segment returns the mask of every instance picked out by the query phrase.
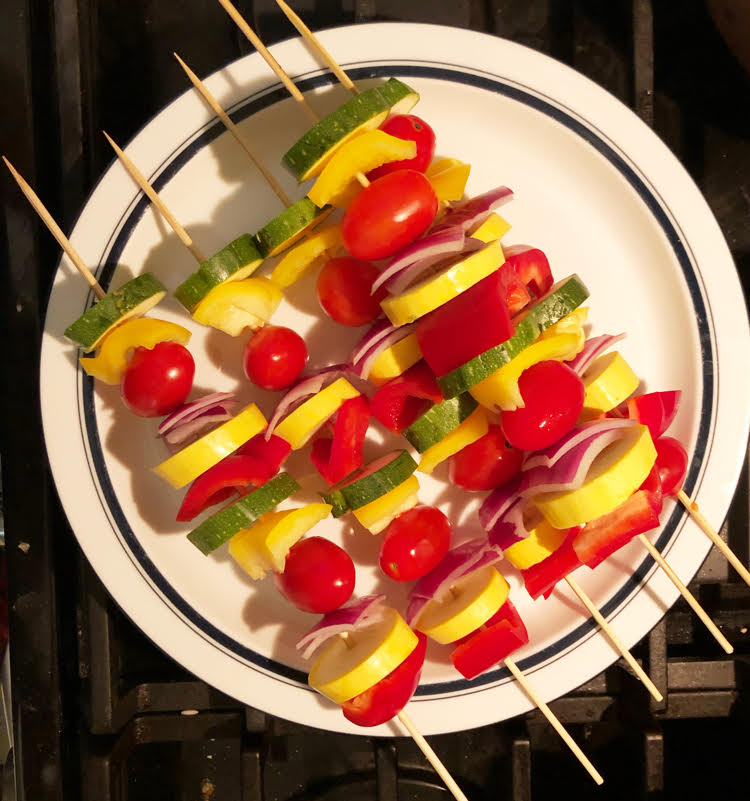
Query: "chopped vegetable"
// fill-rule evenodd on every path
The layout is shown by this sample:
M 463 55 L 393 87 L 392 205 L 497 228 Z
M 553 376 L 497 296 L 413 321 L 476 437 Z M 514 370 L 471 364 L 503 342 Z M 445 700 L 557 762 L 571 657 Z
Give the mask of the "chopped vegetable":
M 318 471 L 328 484 L 333 485 L 345 478 L 362 466 L 362 450 L 370 419 L 369 403 L 365 397 L 361 395 L 345 401 L 341 406 L 336 416 L 332 437 L 320 437 L 315 440 L 311 452 L 311 460 Z
M 422 415 L 433 404 L 442 402 L 443 398 L 438 388 L 433 374 L 423 360 L 419 361 L 399 376 L 393 379 L 378 389 L 371 401 L 371 415 L 393 433 L 400 433 Z
M 193 316 L 197 322 L 214 327 L 232 336 L 238 336 L 247 328 L 255 330 L 267 324 L 283 298 L 281 290 L 268 278 L 251 278 L 240 281 L 225 282 L 213 288 L 195 308 Z

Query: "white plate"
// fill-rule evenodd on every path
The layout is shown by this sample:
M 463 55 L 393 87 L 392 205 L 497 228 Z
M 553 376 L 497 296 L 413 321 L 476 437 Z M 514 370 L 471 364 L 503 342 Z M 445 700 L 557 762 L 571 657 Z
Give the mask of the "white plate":
M 590 288 L 593 332 L 629 332 L 621 350 L 650 390 L 680 388 L 684 399 L 671 432 L 687 445 L 691 458 L 686 488 L 717 527 L 727 511 L 745 452 L 750 404 L 748 377 L 748 325 L 739 282 L 720 230 L 695 185 L 657 137 L 623 105 L 577 73 L 531 50 L 485 35 L 433 26 L 375 24 L 327 31 L 321 39 L 363 87 L 384 76 L 399 75 L 422 94 L 416 111 L 435 127 L 439 154 L 461 157 L 472 164 L 469 195 L 506 183 L 517 192 L 504 212 L 513 226 L 505 241 L 533 243 L 547 252 L 556 278 L 577 271 Z M 156 422 L 134 418 L 120 405 L 117 388 L 93 387 L 76 367 L 76 354 L 61 332 L 92 302 L 85 285 L 64 259 L 56 278 L 47 316 L 41 365 L 44 426 L 50 460 L 61 499 L 84 552 L 117 602 L 157 644 L 191 671 L 228 694 L 271 713 L 316 727 L 363 733 L 346 722 L 338 709 L 305 687 L 304 666 L 293 643 L 315 621 L 280 599 L 271 580 L 254 584 L 236 568 L 224 549 L 206 559 L 184 539 L 187 527 L 173 522 L 180 497 L 149 470 L 166 456 L 155 436 Z M 205 253 L 214 252 L 240 233 L 257 230 L 281 206 L 242 152 L 193 91 L 188 91 L 147 124 L 126 149 Z M 71 239 L 106 289 L 148 269 L 173 289 L 196 265 L 152 209 L 117 162 L 103 176 L 79 218 Z M 512 597 L 527 622 L 532 641 L 516 658 L 545 698 L 552 699 L 583 683 L 616 659 L 616 653 L 565 588 L 546 601 L 531 602 L 511 570 Z M 511 717 L 530 708 L 527 698 L 500 667 L 471 683 L 458 679 L 443 649 L 433 648 L 409 713 L 426 734 L 469 728 Z M 301 193 L 279 165 L 280 154 L 307 128 L 307 120 L 255 54 L 230 65 L 207 82 L 293 196 Z M 645 635 L 675 600 L 676 592 L 635 542 L 594 571 L 583 568 L 575 574 L 629 646 Z M 268 415 L 275 397 L 253 391 L 240 373 L 241 342 L 192 324 L 172 298 L 155 312 L 194 329 L 191 349 L 197 360 L 196 388 L 239 391 L 241 400 L 256 399 Z M 292 290 L 274 320 L 308 333 L 314 364 L 340 360 L 360 332 L 321 323 L 311 281 Z M 297 39 L 273 48 L 278 59 L 302 86 L 319 112 L 330 110 L 348 97 Z M 653 538 L 685 581 L 695 573 L 710 547 L 704 536 L 668 501 L 662 530 Z M 331 519 L 318 532 L 344 541 L 358 563 L 358 594 L 384 587 L 397 604 L 405 590 L 377 577 L 377 539 Z M 437 501 L 469 534 L 472 505 L 444 483 L 444 471 L 422 480 L 422 501 Z M 316 484 L 309 460 L 297 457 L 290 468 L 308 487 Z M 397 724 L 387 724 L 377 734 L 402 734 Z

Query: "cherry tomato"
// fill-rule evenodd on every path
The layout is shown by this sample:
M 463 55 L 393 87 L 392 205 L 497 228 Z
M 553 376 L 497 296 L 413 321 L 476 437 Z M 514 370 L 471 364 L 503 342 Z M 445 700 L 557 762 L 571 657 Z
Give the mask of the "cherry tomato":
M 580 377 L 566 364 L 553 360 L 545 360 L 532 365 L 521 374 L 518 384 L 525 406 L 511 411 L 501 412 L 501 423 L 504 434 L 511 445 L 522 450 L 535 450 L 547 447 L 560 439 L 573 427 L 582 409 L 585 391 Z
M 142 347 L 136 348 L 125 371 L 121 384 L 121 398 L 130 411 L 139 416 L 150 417 L 166 415 L 184 403 L 192 387 L 195 369 L 193 357 L 185 347 L 177 343 L 167 341 L 156 344 L 152 349 Z
M 422 119 L 413 115 L 392 115 L 379 128 L 386 133 L 399 139 L 415 142 L 417 149 L 415 158 L 390 162 L 375 169 L 367 174 L 369 181 L 375 181 L 382 176 L 400 169 L 411 169 L 424 173 L 432 160 L 435 150 L 435 134 L 432 128 Z
M 342 222 L 342 239 L 348 251 L 358 259 L 375 260 L 391 256 L 425 232 L 432 222 L 438 210 L 438 200 L 429 180 L 421 173 L 414 170 L 399 170 L 381 177 L 360 192 L 349 205 Z
M 671 437 L 660 437 L 654 442 L 657 452 L 656 467 L 659 474 L 664 495 L 670 495 L 675 494 L 682 484 L 687 468 L 688 459 L 686 451 L 679 441 Z
M 389 525 L 382 541 L 379 560 L 380 567 L 386 575 L 397 581 L 410 581 L 420 578 L 434 568 L 443 558 L 449 549 L 451 537 L 451 525 L 447 517 L 439 510 L 433 507 L 421 506 L 406 511 L 397 516 Z
M 523 452 L 508 445 L 501 427 L 497 425 L 490 425 L 487 434 L 464 448 L 453 456 L 450 461 L 450 475 L 453 483 L 467 490 L 474 491 L 491 490 L 506 483 L 519 472 L 523 458 Z
M 287 554 L 284 573 L 274 575 L 276 585 L 283 596 L 301 610 L 313 613 L 324 613 L 336 609 L 348 600 L 353 592 L 355 581 L 355 570 L 353 562 L 347 552 L 333 542 L 316 536 L 303 539 L 294 544 Z
M 308 358 L 307 348 L 302 337 L 290 328 L 280 326 L 266 325 L 254 333 L 246 345 L 243 354 L 243 365 L 246 376 L 258 387 L 268 390 L 281 390 L 292 384 L 302 371 Z
M 317 295 L 322 308 L 336 322 L 349 326 L 361 326 L 373 321 L 381 313 L 380 302 L 385 296 L 386 292 L 382 287 L 375 294 L 371 294 L 372 283 L 379 274 L 378 268 L 369 262 L 349 257 L 337 257 L 329 260 L 320 272 L 317 283 Z
M 356 725 L 367 727 L 379 725 L 391 719 L 406 706 L 417 687 L 425 657 L 427 637 L 420 632 L 416 632 L 418 639 L 418 644 L 405 660 L 388 675 L 360 694 L 342 704 L 342 712 L 347 719 Z

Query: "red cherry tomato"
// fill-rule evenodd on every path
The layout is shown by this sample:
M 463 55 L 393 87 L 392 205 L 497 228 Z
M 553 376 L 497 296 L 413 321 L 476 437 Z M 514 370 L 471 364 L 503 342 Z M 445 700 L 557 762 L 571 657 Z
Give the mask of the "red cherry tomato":
M 398 170 L 380 178 L 361 191 L 349 205 L 342 222 L 342 239 L 348 251 L 358 259 L 375 260 L 391 256 L 425 232 L 432 222 L 438 210 L 437 197 L 428 179 L 421 173 L 414 170 Z
M 304 368 L 308 355 L 305 343 L 301 336 L 291 329 L 281 326 L 267 325 L 254 333 L 246 345 L 243 355 L 243 365 L 246 376 L 258 387 L 268 390 L 281 390 L 292 384 Z
M 415 142 L 417 150 L 415 158 L 390 162 L 379 167 L 368 173 L 367 177 L 370 181 L 374 181 L 383 176 L 400 169 L 411 169 L 424 173 L 432 160 L 435 150 L 435 134 L 432 128 L 422 119 L 413 115 L 392 115 L 379 128 L 386 133 L 399 139 Z
M 347 257 L 337 257 L 329 260 L 320 272 L 317 283 L 317 295 L 322 308 L 336 322 L 349 326 L 361 326 L 373 321 L 381 313 L 380 302 L 385 296 L 385 289 L 381 288 L 375 294 L 371 294 L 372 283 L 379 274 L 377 267 L 369 262 Z
M 451 525 L 447 517 L 439 510 L 433 507 L 421 506 L 409 510 L 397 516 L 389 525 L 382 541 L 379 562 L 384 573 L 396 581 L 411 581 L 421 577 L 437 566 L 449 549 L 451 537 Z
M 355 581 L 355 569 L 352 560 L 345 550 L 334 543 L 321 537 L 309 537 L 296 542 L 288 552 L 283 573 L 274 575 L 276 585 L 283 596 L 301 610 L 313 613 L 324 613 L 336 609 L 348 600 L 353 592 Z
M 150 417 L 166 415 L 184 403 L 192 387 L 195 369 L 193 357 L 185 347 L 177 343 L 167 341 L 156 344 L 152 349 L 142 347 L 136 348 L 125 371 L 121 384 L 121 396 L 124 403 L 130 411 L 139 416 Z
M 525 406 L 512 411 L 506 411 L 501 413 L 501 425 L 506 438 L 511 445 L 522 450 L 535 450 L 545 448 L 559 440 L 573 427 L 582 410 L 585 392 L 581 379 L 569 366 L 554 360 L 545 360 L 532 365 L 521 374 L 518 384 Z
M 676 493 L 681 486 L 686 473 L 688 460 L 686 451 L 679 441 L 671 437 L 660 437 L 654 442 L 657 452 L 656 467 L 658 471 L 664 495 L 671 495 Z
M 401 711 L 411 698 L 418 685 L 425 656 L 427 639 L 424 634 L 417 632 L 418 644 L 405 660 L 389 674 L 367 690 L 342 704 L 342 712 L 347 719 L 356 725 L 367 727 L 379 725 L 389 720 Z
M 453 456 L 450 461 L 450 475 L 453 483 L 467 490 L 474 491 L 491 490 L 506 483 L 519 472 L 523 458 L 523 452 L 508 445 L 501 427 L 497 425 L 490 425 L 487 434 L 464 448 Z

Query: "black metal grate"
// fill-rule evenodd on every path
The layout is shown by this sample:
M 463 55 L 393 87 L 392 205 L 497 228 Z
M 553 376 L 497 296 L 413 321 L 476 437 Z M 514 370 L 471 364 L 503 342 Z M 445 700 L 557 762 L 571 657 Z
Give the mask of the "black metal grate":
M 4 216 L 0 219 L 3 319 L 10 343 L 3 353 L 3 387 L 2 438 L 10 585 L 19 799 L 100 801 L 209 799 L 266 801 L 436 799 L 449 797 L 411 741 L 383 741 L 313 731 L 242 706 L 189 675 L 146 640 L 116 608 L 80 554 L 50 488 L 38 411 L 37 360 L 41 321 L 58 251 L 6 177 L 2 179 Z M 738 650 L 734 658 L 724 657 L 686 608 L 679 603 L 635 650 L 666 699 L 657 706 L 620 662 L 552 706 L 607 778 L 597 790 L 537 712 L 501 725 L 430 739 L 471 799 L 541 800 L 575 794 L 583 799 L 691 798 L 703 793 L 733 798 L 746 795 L 741 748 L 748 738 L 750 593 L 714 554 L 708 558 L 692 588 Z M 360 21 L 398 19 L 441 23 L 491 32 L 518 41 L 568 63 L 631 105 L 674 150 L 706 195 L 732 248 L 746 291 L 750 277 L 750 82 L 721 39 L 702 1 L 686 0 L 679 8 L 646 0 L 473 0 L 307 0 L 293 5 L 314 28 Z M 183 2 L 78 0 L 5 0 L 0 27 L 2 81 L 0 147 L 35 185 L 66 228 L 110 157 L 98 133 L 104 127 L 119 141 L 128 141 L 145 120 L 185 87 L 184 78 L 171 59 L 176 48 L 203 75 L 247 51 L 248 44 L 213 0 Z M 291 35 L 290 27 L 271 0 L 236 3 L 268 44 Z M 724 532 L 736 552 L 748 562 L 748 479 L 745 471 Z

